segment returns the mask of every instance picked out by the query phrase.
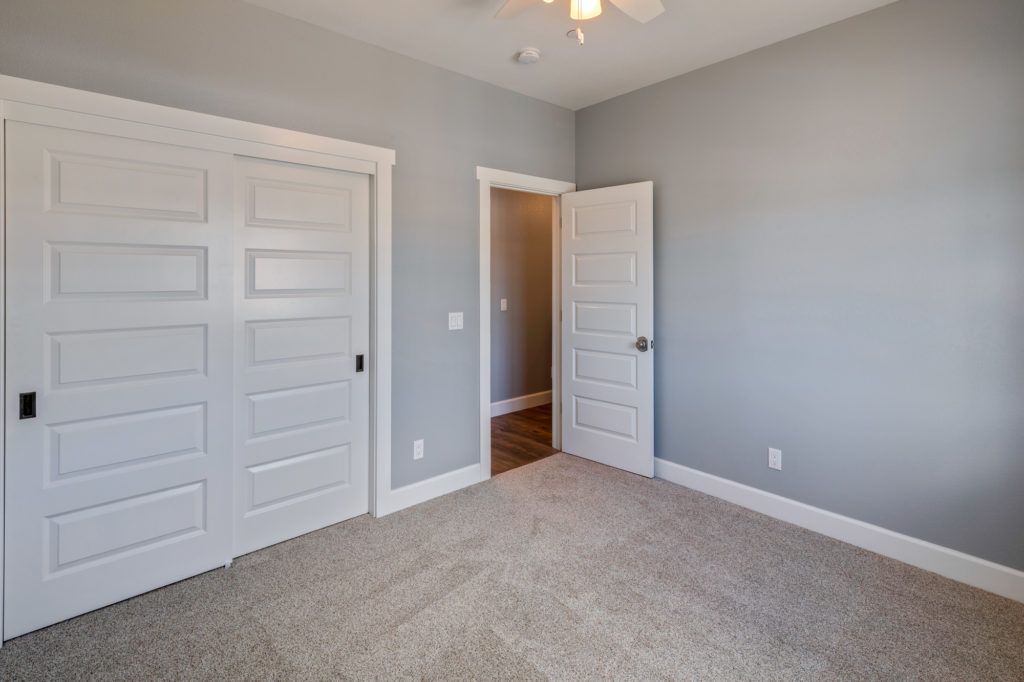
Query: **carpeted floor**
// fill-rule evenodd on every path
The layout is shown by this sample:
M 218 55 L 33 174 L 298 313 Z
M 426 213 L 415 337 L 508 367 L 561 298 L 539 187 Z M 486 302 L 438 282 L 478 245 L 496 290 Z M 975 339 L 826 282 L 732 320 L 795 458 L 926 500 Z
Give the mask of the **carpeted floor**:
M 882 679 L 1024 679 L 1024 605 L 991 595 L 659 480 L 652 481 L 560 454 L 473 487 L 380 520 L 362 517 L 238 559 L 232 568 L 208 573 L 6 643 L 0 651 L 0 678 L 247 679 L 357 678 Z

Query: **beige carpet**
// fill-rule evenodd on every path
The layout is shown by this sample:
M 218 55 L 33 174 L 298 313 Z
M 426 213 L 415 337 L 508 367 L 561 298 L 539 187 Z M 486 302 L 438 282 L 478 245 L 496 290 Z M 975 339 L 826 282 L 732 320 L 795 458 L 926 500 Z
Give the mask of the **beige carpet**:
M 0 676 L 4 679 L 69 678 L 192 679 L 410 678 L 829 679 L 1024 679 L 1024 606 L 947 580 L 665 482 L 647 480 L 564 455 L 556 455 L 477 486 L 379 520 L 364 517 L 243 557 L 229 570 L 217 570 L 9 642 L 0 651 Z

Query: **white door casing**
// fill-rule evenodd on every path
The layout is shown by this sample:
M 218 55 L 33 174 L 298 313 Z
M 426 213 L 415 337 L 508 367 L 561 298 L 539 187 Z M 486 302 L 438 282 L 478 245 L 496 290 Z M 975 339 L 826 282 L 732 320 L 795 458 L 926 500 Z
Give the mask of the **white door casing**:
M 480 338 L 479 347 L 480 366 L 479 421 L 480 447 L 480 479 L 485 480 L 491 477 L 491 417 L 490 360 L 491 341 L 490 332 L 491 306 L 490 273 L 491 267 L 491 188 L 503 188 L 550 196 L 557 198 L 565 193 L 575 191 L 575 183 L 478 166 L 477 175 L 479 186 L 479 293 Z M 561 395 L 561 331 L 557 315 L 561 305 L 560 276 L 561 264 L 560 215 L 560 200 L 552 202 L 552 379 L 553 417 L 552 430 L 552 446 L 561 448 L 559 395 Z
M 562 448 L 565 452 L 652 478 L 654 472 L 653 429 L 653 182 L 638 183 L 569 193 L 562 196 Z
M 7 264 L 6 507 L 4 636 L 8 638 L 212 568 L 230 559 L 232 325 L 231 272 L 231 155 L 10 121 L 6 127 Z M 37 418 L 19 419 L 19 393 L 37 393 Z
M 236 163 L 235 261 L 236 283 L 236 392 L 235 556 L 368 512 L 369 346 L 369 179 L 367 175 L 240 157 Z M 364 355 L 363 371 L 356 372 L 356 355 Z

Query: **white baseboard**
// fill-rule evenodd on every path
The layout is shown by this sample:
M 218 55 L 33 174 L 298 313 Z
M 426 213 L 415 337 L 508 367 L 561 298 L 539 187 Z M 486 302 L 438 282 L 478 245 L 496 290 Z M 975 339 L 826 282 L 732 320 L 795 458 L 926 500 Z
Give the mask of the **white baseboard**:
M 790 523 L 903 562 L 1020 602 L 1024 602 L 1024 572 L 983 559 L 831 512 L 784 497 L 661 459 L 655 458 L 655 477 L 693 489 Z
M 552 391 L 549 390 L 491 403 L 491 416 L 494 417 L 542 405 L 549 404 L 552 402 Z
M 380 506 L 378 516 L 383 516 L 429 500 L 477 483 L 481 481 L 481 474 L 480 464 L 476 463 L 463 468 L 452 471 L 415 483 L 395 489 L 390 490 Z

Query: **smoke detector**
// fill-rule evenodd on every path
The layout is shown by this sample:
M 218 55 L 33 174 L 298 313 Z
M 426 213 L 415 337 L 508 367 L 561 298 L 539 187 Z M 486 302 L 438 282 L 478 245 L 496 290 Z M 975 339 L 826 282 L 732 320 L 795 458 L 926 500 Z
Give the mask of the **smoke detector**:
M 515 56 L 517 62 L 524 64 L 533 64 L 539 62 L 541 57 L 540 49 L 532 47 L 524 47 Z

